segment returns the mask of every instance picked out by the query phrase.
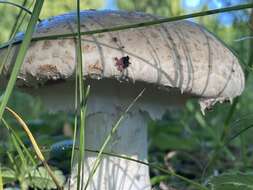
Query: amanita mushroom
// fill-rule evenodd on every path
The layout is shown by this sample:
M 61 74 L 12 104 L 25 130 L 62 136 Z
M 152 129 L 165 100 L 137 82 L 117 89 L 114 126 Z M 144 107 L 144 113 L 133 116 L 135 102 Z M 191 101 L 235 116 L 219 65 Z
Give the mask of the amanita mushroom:
M 241 94 L 244 88 L 244 75 L 236 56 L 215 37 L 201 26 L 189 21 L 179 21 L 146 27 L 82 36 L 82 49 L 84 61 L 83 76 L 86 80 L 86 84 L 91 84 L 91 93 L 88 100 L 88 106 L 86 136 L 86 146 L 90 149 L 99 150 L 105 138 L 110 131 L 112 126 L 124 109 L 142 89 L 146 88 L 144 95 L 127 115 L 112 140 L 106 151 L 145 161 L 147 160 L 147 120 L 145 116 L 147 113 L 153 119 L 161 117 L 168 107 L 183 105 L 188 98 L 194 97 L 199 99 L 202 111 L 212 106 L 217 102 L 221 102 L 232 99 Z M 35 41 L 31 43 L 18 77 L 18 85 L 31 94 L 41 97 L 45 104 L 52 110 L 71 110 L 74 105 L 74 83 L 76 63 L 76 45 L 73 36 L 59 39 Z M 149 168 L 141 164 L 121 159 L 116 157 L 104 156 L 96 174 L 89 185 L 89 190 L 139 190 L 150 189 Z M 81 12 L 81 30 L 85 31 L 153 20 L 159 17 L 148 14 L 134 12 L 114 11 L 99 11 L 92 10 Z M 69 13 L 45 20 L 38 24 L 33 37 L 39 37 L 51 35 L 69 33 L 77 31 L 76 13 Z M 97 154 L 87 152 L 85 160 L 85 183 Z M 12 49 L 10 57 L 4 69 L 4 76 L 8 75 L 19 46 L 17 43 Z M 0 50 L 1 59 L 6 53 L 6 48 Z M 76 182 L 74 176 L 71 180 L 71 187 L 75 186 Z M 16 39 L 21 39 L 23 35 L 19 35 Z

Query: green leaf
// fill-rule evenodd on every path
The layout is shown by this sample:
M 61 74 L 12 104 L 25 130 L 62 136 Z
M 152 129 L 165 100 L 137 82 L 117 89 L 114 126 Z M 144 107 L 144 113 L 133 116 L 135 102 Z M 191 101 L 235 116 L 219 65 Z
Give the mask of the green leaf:
M 218 176 L 212 177 L 209 183 L 209 186 L 210 184 L 212 190 L 253 190 L 253 173 L 228 173 Z
M 30 176 L 31 174 L 32 178 L 27 175 L 26 180 L 27 181 L 26 183 L 31 187 L 33 187 L 41 189 L 56 189 L 57 187 L 45 168 L 44 167 L 40 167 L 37 169 L 32 169 L 30 172 Z M 56 170 L 52 172 L 54 173 L 54 175 L 57 179 L 61 186 L 62 185 L 63 185 L 65 181 L 65 178 L 63 174 L 60 170 Z
M 161 176 L 156 176 L 152 178 L 151 179 L 151 185 L 155 185 L 160 183 L 161 182 L 166 180 L 172 176 L 170 175 L 159 175 Z
M 3 185 L 6 184 L 13 182 L 16 180 L 16 175 L 15 171 L 9 168 L 3 167 L 5 168 L 1 168 L 1 174 Z

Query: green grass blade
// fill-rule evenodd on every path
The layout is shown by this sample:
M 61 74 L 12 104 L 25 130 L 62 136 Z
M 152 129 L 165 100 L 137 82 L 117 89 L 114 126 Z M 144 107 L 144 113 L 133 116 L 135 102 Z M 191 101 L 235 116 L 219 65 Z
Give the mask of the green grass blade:
M 78 114 L 77 116 L 78 110 L 78 73 L 76 69 L 75 78 L 75 103 L 74 108 L 75 112 L 74 123 L 73 142 L 72 147 L 71 156 L 70 169 L 71 167 L 70 180 L 72 176 L 72 169 L 74 165 L 75 150 L 77 134 L 78 120 Z M 70 188 L 70 181 L 69 179 L 68 188 L 69 190 Z
M 17 133 L 14 131 L 12 127 L 8 124 L 4 118 L 3 117 L 2 121 L 4 125 L 10 132 L 11 138 L 14 145 L 17 151 L 22 164 L 20 167 L 21 169 L 21 167 L 27 170 L 28 170 L 29 167 L 30 166 L 36 167 L 36 162 L 32 155 L 28 149 L 24 144 Z M 32 180 L 32 176 L 30 172 L 28 174 L 30 180 Z M 29 163 L 29 166 L 28 165 Z
M 9 38 L 10 39 L 17 33 L 15 32 L 17 27 L 18 27 L 19 24 L 18 23 L 23 13 L 23 9 L 21 8 L 19 11 L 19 12 L 15 19 L 15 23 L 13 25 L 10 33 Z M 25 7 L 27 3 L 28 0 L 24 0 L 22 4 L 22 7 Z
M 161 172 L 168 175 L 176 177 L 184 181 L 193 186 L 197 189 L 202 190 L 207 190 L 207 188 L 200 184 L 194 181 L 184 177 L 180 175 L 175 173 L 174 171 L 164 168 L 158 164 L 156 163 L 150 163 L 136 159 L 126 156 L 120 155 L 113 153 L 105 152 L 101 152 L 101 150 L 97 150 L 87 149 L 86 147 L 85 151 L 99 154 L 100 153 L 103 155 L 105 155 L 119 158 L 127 160 L 138 163 L 145 165 L 151 168 L 156 169 Z M 64 151 L 65 150 L 69 148 L 72 148 L 72 145 L 71 147 L 67 146 L 68 147 L 64 147 Z M 75 146 L 75 150 L 79 150 L 79 147 L 77 146 Z M 49 149 L 48 151 L 50 151 Z
M 231 122 L 233 116 L 236 110 L 236 107 L 239 102 L 240 98 L 238 96 L 234 101 L 229 111 L 224 123 L 221 139 L 222 142 L 224 142 L 226 138 L 229 133 L 229 125 Z M 248 68 L 252 68 L 253 64 L 253 41 L 250 41 L 249 47 L 250 53 L 250 54 L 247 65 Z M 245 80 L 247 83 L 248 77 L 249 79 L 250 70 L 246 69 L 245 72 Z M 251 15 L 252 19 L 253 19 L 253 12 L 252 10 Z M 251 35 L 253 35 L 253 31 L 251 31 Z M 252 21 L 251 19 L 251 23 L 253 23 L 253 20 Z
M 0 164 L 0 190 L 3 190 L 3 182 L 2 173 L 1 170 L 2 172 L 1 166 Z
M 230 124 L 232 120 L 233 116 L 236 111 L 237 104 L 239 103 L 240 99 L 240 97 L 236 97 L 232 104 L 232 105 L 229 110 L 224 122 L 222 131 L 220 139 L 220 145 L 216 147 L 215 151 L 214 152 L 209 161 L 205 167 L 205 168 L 202 175 L 204 177 L 209 168 L 214 164 L 217 157 L 217 155 L 220 151 L 222 147 L 223 149 L 228 142 L 225 141 L 230 133 Z M 250 53 L 250 54 L 247 65 L 248 68 L 252 68 L 253 64 L 253 41 L 250 41 L 249 47 Z M 250 71 L 251 70 L 246 69 L 245 72 L 245 82 L 247 82 L 249 77 Z M 239 136 L 241 133 L 239 132 L 238 134 L 231 138 L 233 139 Z M 241 132 L 247 131 L 248 128 L 247 127 Z M 251 12 L 252 15 L 251 15 L 253 19 L 253 12 Z M 251 33 L 252 34 L 253 34 L 252 30 Z M 231 141 L 230 139 L 229 142 Z
M 13 167 L 13 170 L 19 173 L 20 173 L 20 168 L 14 160 L 15 160 L 10 152 L 7 152 L 7 155 L 12 167 Z
M 22 5 L 12 2 L 0 0 L 0 4 L 7 4 L 21 9 L 21 10 L 25 11 L 29 14 L 32 15 L 33 13 L 23 5 Z M 38 21 L 41 21 L 39 18 Z
M 228 139 L 225 143 L 225 145 L 227 145 L 232 141 L 238 137 L 242 134 L 246 132 L 248 130 L 252 128 L 253 128 L 253 125 L 250 125 L 246 127 L 241 130 Z
M 94 175 L 102 159 L 102 151 L 103 153 L 106 147 L 110 141 L 112 137 L 115 133 L 116 132 L 125 116 L 134 105 L 137 101 L 142 95 L 144 93 L 145 89 L 143 89 L 138 95 L 130 104 L 125 110 L 123 113 L 116 122 L 114 126 L 112 128 L 110 133 L 106 138 L 99 152 L 92 168 L 87 181 L 84 188 L 86 190 L 88 186 L 90 181 Z
M 36 24 L 38 20 L 39 15 L 43 5 L 44 0 L 38 0 L 35 5 L 34 10 L 26 31 L 25 35 L 16 59 L 15 64 L 12 71 L 7 87 L 1 100 L 0 109 L 0 118 L 1 120 L 6 106 L 8 102 L 10 96 L 14 87 L 17 77 L 18 74 L 23 62 L 26 53 L 32 38 L 32 34 L 34 30 Z
M 150 21 L 141 22 L 141 23 L 132 24 L 124 25 L 113 27 L 100 29 L 81 32 L 81 35 L 87 35 L 117 31 L 124 30 L 133 28 L 137 28 L 150 26 L 154 25 L 159 24 L 176 21 L 192 18 L 210 15 L 214 15 L 215 14 L 241 10 L 246 9 L 253 8 L 253 3 L 248 3 L 250 4 L 245 4 L 233 6 L 222 8 L 204 11 L 199 12 L 195 13 L 178 16 L 167 18 L 158 19 Z M 44 40 L 52 40 L 61 38 L 77 36 L 78 35 L 75 31 L 74 33 L 69 33 L 58 35 L 54 35 L 39 37 L 33 38 L 33 41 Z M 3 48 L 7 46 L 7 44 L 4 44 L 4 45 L 0 47 L 0 49 Z M 15 43 L 19 43 L 18 41 Z
M 33 157 L 33 156 L 28 149 L 24 144 L 20 137 L 19 136 L 15 131 L 7 122 L 3 117 L 2 120 L 2 121 L 4 125 L 10 132 L 10 133 L 14 135 L 17 141 L 20 145 L 22 149 L 25 153 L 27 157 L 28 157 L 30 162 L 35 166 L 36 164 L 36 162 L 34 158 Z
M 80 189 L 83 189 L 83 180 L 84 170 L 83 172 L 84 166 L 85 148 L 85 130 L 86 114 L 87 106 L 86 101 L 85 103 L 81 103 L 83 104 L 80 111 L 80 124 L 79 139 L 79 143 L 80 149 L 79 148 L 78 166 L 78 173 L 77 180 L 78 178 L 77 184 L 78 190 Z M 88 96 L 90 91 L 90 86 L 88 86 L 88 88 L 86 90 L 86 94 L 85 98 L 86 100 Z M 81 184 L 81 188 L 80 187 Z
M 78 166 L 77 185 L 77 190 L 82 189 L 83 189 L 83 180 L 84 170 L 83 172 L 84 167 L 85 147 L 85 124 L 87 105 L 86 106 L 87 98 L 87 97 L 89 93 L 89 86 L 86 90 L 86 95 L 85 92 L 84 88 L 83 71 L 83 60 L 82 55 L 81 40 L 81 36 L 80 15 L 80 0 L 76 0 L 77 6 L 77 41 L 76 39 L 77 45 L 77 50 L 78 80 L 79 94 L 80 116 L 80 120 L 79 141 L 80 150 L 79 148 Z
M 23 6 L 25 8 L 24 5 L 26 4 L 27 0 L 25 0 L 22 6 L 22 7 L 20 7 L 18 6 L 21 9 L 19 14 L 12 29 L 10 33 L 10 36 L 8 48 L 2 63 L 0 66 L 0 74 L 1 74 L 4 67 L 4 65 L 8 59 L 9 55 L 10 55 L 11 49 L 13 45 L 16 33 L 18 32 L 20 28 L 23 23 L 26 16 L 26 14 L 23 15 L 24 16 L 21 15 L 24 10 L 25 12 L 26 13 L 27 13 L 31 15 L 32 13 L 33 12 L 29 12 L 29 9 L 24 9 L 22 8 Z M 2 1 L 2 3 L 6 3 L 6 1 Z M 21 16 L 22 16 L 20 23 L 19 21 Z M 31 3 L 30 6 L 31 7 L 33 3 Z M 1 4 L 1 0 L 0 2 Z M 28 10 L 28 13 L 27 11 Z
M 168 175 L 176 177 L 182 180 L 195 187 L 195 189 L 203 190 L 207 190 L 207 188 L 200 184 L 192 180 L 186 178 L 180 175 L 175 173 L 174 171 L 164 168 L 158 164 L 156 163 L 150 163 L 136 159 L 124 155 L 114 154 L 116 153 L 104 152 L 106 151 L 101 152 L 101 150 L 97 150 L 87 149 L 86 147 L 85 151 L 94 153 L 98 154 L 100 153 L 103 155 L 105 155 L 119 158 L 142 164 L 150 167 L 151 168 L 156 169 L 161 172 Z M 73 145 L 74 144 L 70 145 L 68 144 L 67 146 L 63 146 L 60 150 L 65 151 L 68 149 L 72 149 Z M 74 150 L 80 151 L 78 150 L 81 149 L 77 146 L 74 146 Z M 45 151 L 50 151 L 50 149 L 49 149 Z
M 19 183 L 22 184 L 23 184 L 23 177 L 25 176 L 21 175 L 27 172 L 29 167 L 27 157 L 25 155 L 23 151 L 26 151 L 24 150 L 23 150 L 21 146 L 13 133 L 10 134 L 12 142 L 13 143 L 16 150 L 18 154 L 18 157 L 21 161 L 20 165 L 17 167 L 21 168 L 22 172 L 21 170 L 22 173 L 19 178 Z M 28 176 L 31 181 L 32 179 L 32 177 L 30 173 L 28 173 Z M 23 185 L 19 185 L 22 187 L 23 187 Z
M 220 139 L 221 142 L 225 142 L 224 141 L 229 133 L 229 126 L 231 122 L 233 116 L 236 110 L 236 107 L 239 101 L 239 97 L 237 97 L 233 102 L 226 117 L 225 122 L 224 120 L 223 128 Z
M 123 159 L 131 161 L 145 165 L 151 168 L 152 168 L 156 169 L 165 174 L 176 177 L 182 180 L 183 181 L 187 182 L 189 184 L 193 185 L 196 189 L 203 190 L 208 190 L 207 188 L 196 182 L 185 177 L 175 173 L 174 171 L 170 170 L 167 169 L 162 167 L 157 164 L 153 163 L 148 163 L 144 161 L 139 160 L 129 157 L 116 154 L 115 153 L 101 152 L 101 154 L 106 155 Z M 100 152 L 100 151 L 88 149 L 86 149 L 87 152 L 91 152 L 99 154 Z
M 0 168 L 0 190 L 3 190 L 3 181 L 1 173 L 1 166 Z
M 145 27 L 154 25 L 159 24 L 176 21 L 181 20 L 198 17 L 212 15 L 222 13 L 247 9 L 253 8 L 253 3 L 248 3 L 250 4 L 245 4 L 233 6 L 222 8 L 204 11 L 199 12 L 195 13 L 178 16 L 168 18 L 158 19 L 152 21 L 148 21 L 134 24 L 124 25 L 108 28 L 93 30 L 82 32 L 79 34 L 83 35 L 89 35 L 93 34 L 104 33 L 114 31 L 126 30 L 127 29 Z M 47 40 L 52 40 L 62 38 L 70 37 L 74 37 L 78 35 L 78 33 L 74 32 L 75 33 L 68 33 L 64 34 L 52 35 L 40 37 L 36 37 L 32 39 L 32 41 Z M 0 49 L 4 48 L 9 45 L 6 43 L 1 46 L 0 45 Z M 20 43 L 20 41 L 16 41 L 15 44 Z
M 25 166 L 27 166 L 26 158 L 25 157 L 23 153 L 22 149 L 19 144 L 18 140 L 16 139 L 14 134 L 13 134 L 11 129 L 10 131 L 10 127 L 4 119 L 2 119 L 2 121 L 5 126 L 10 132 L 11 140 L 18 153 L 19 156 L 22 164 Z
M 15 149 L 16 149 L 18 154 L 21 161 L 22 166 L 24 166 L 24 168 L 27 168 L 27 161 L 25 156 L 21 148 L 14 135 L 12 134 L 11 133 L 11 138 L 12 142 L 14 145 Z
M 26 16 L 26 14 L 24 14 L 20 22 L 19 23 L 20 17 L 17 18 L 13 28 L 12 27 L 12 32 L 9 34 L 11 34 L 10 36 L 8 48 L 2 63 L 0 66 L 0 74 L 1 74 L 4 67 L 4 65 L 7 61 L 11 51 L 11 49 L 13 45 L 16 33 L 18 32 L 20 28 L 23 23 Z M 32 7 L 32 4 L 31 5 Z M 22 9 L 21 10 L 22 12 Z
M 38 158 L 42 163 L 50 176 L 54 182 L 58 189 L 63 189 L 54 174 L 47 162 L 40 149 L 36 141 L 29 128 L 19 115 L 11 109 L 7 107 L 6 106 L 6 110 L 15 118 L 22 128 L 28 137 L 33 147 Z

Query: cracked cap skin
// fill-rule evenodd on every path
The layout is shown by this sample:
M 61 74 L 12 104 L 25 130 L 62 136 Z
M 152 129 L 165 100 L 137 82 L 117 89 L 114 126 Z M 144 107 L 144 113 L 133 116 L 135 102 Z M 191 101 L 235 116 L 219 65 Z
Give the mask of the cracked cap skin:
M 133 83 L 137 81 L 164 88 L 168 90 L 179 89 L 181 93 L 188 94 L 199 99 L 202 112 L 207 108 L 211 107 L 217 102 L 222 102 L 226 100 L 231 100 L 241 94 L 244 88 L 245 80 L 243 71 L 236 56 L 219 39 L 209 32 L 203 27 L 195 23 L 188 21 L 177 21 L 144 27 L 128 29 L 125 30 L 82 36 L 83 72 L 83 77 L 96 80 L 103 79 L 123 79 Z M 51 82 L 57 81 L 74 80 L 76 65 L 76 40 L 72 37 L 67 37 L 56 39 L 35 41 L 31 42 L 18 77 L 18 85 L 31 87 L 35 86 L 46 85 Z M 161 18 L 150 14 L 137 12 L 115 11 L 104 10 L 104 11 L 89 10 L 81 12 L 81 32 L 143 22 Z M 39 23 L 32 37 L 42 37 L 77 32 L 77 26 L 76 13 L 70 13 L 50 18 Z M 3 75 L 8 76 L 16 55 L 19 48 L 19 43 L 12 47 L 10 55 L 4 67 Z M 116 61 L 128 56 L 131 63 L 121 71 L 116 65 Z M 2 48 L 0 51 L 0 58 L 6 54 L 7 48 Z M 23 35 L 21 32 L 16 38 L 17 41 L 22 39 Z

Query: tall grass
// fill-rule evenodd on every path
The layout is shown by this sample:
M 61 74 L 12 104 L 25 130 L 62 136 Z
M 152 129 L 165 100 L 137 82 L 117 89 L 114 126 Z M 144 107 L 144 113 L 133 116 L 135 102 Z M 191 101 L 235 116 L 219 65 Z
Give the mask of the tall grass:
M 14 111 L 11 109 L 7 107 L 6 106 L 6 110 L 15 118 L 27 135 L 30 141 L 31 142 L 36 154 L 38 158 L 42 163 L 55 183 L 58 189 L 63 189 L 63 188 L 60 184 L 55 176 L 52 171 L 41 151 L 38 145 L 29 128 L 19 115 Z M 19 156 L 21 156 L 21 160 L 22 160 L 24 166 L 26 166 L 26 161 L 22 151 L 21 148 L 18 147 L 16 143 L 14 144 L 16 145 L 18 152 Z M 15 140 L 14 142 L 16 142 Z
M 32 13 L 32 12 L 23 5 L 25 5 L 27 0 L 25 0 L 22 6 L 17 5 L 19 4 L 14 4 L 15 5 L 19 8 L 20 8 L 20 11 L 12 28 L 10 33 L 9 42 L 8 49 L 2 62 L 3 64 L 1 65 L 0 66 L 0 74 L 1 74 L 4 67 L 4 63 L 6 62 L 10 54 L 11 50 L 15 37 L 15 36 L 20 29 L 22 24 L 24 23 L 24 20 L 26 16 L 26 13 L 30 14 L 31 17 Z M 13 5 L 11 2 L 1 1 L 0 2 L 1 3 L 5 4 L 6 3 L 12 5 Z M 25 13 L 22 17 L 23 10 Z
M 0 119 L 1 121 L 4 111 L 9 99 L 14 87 L 18 74 L 24 60 L 26 52 L 27 52 L 29 45 L 31 41 L 33 32 L 36 24 L 38 20 L 40 12 L 42 8 L 44 0 L 37 0 L 35 4 L 34 9 L 32 13 L 31 18 L 30 20 L 24 36 L 23 40 L 21 44 L 20 49 L 15 60 L 15 63 L 11 73 L 11 75 L 7 85 L 6 89 L 4 93 L 1 97 L 0 102 L 1 100 L 0 109 Z
M 82 189 L 83 189 L 83 184 L 82 182 L 84 178 L 84 166 L 85 150 L 84 152 L 85 146 L 85 127 L 86 123 L 85 123 L 87 104 L 86 106 L 87 98 L 89 93 L 89 89 L 85 92 L 83 78 L 83 60 L 82 56 L 81 37 L 80 16 L 80 2 L 81 1 L 77 0 L 77 38 L 76 42 L 77 52 L 77 61 L 78 81 L 79 97 L 78 101 L 80 110 L 79 115 L 80 113 L 79 140 L 79 146 L 82 148 L 79 150 L 78 165 L 77 188 L 77 190 Z
M 219 146 L 217 146 L 209 161 L 205 167 L 205 168 L 202 175 L 203 175 L 203 178 L 207 172 L 207 171 L 215 162 L 215 161 L 218 157 L 218 155 L 221 149 L 226 148 L 229 143 L 233 140 L 238 137 L 245 132 L 251 128 L 252 128 L 252 125 L 247 126 L 242 129 L 231 137 L 229 137 L 230 133 L 230 124 L 232 121 L 233 115 L 235 114 L 237 106 L 240 100 L 240 97 L 236 97 L 232 104 L 224 121 L 222 130 L 221 135 L 219 141 Z M 253 65 L 253 41 L 251 40 L 249 44 L 249 48 L 248 48 L 250 52 L 248 60 L 246 65 L 245 66 L 245 71 L 244 69 L 245 77 L 245 84 L 248 80 L 250 75 L 251 69 Z M 251 11 L 251 19 L 249 23 L 252 24 L 253 22 L 253 11 Z M 251 31 L 251 36 L 253 33 L 253 31 Z M 253 27 L 253 26 L 250 25 L 249 27 Z M 242 149 L 244 149 L 243 146 Z
M 0 0 L 0 4 L 8 4 L 15 7 L 19 8 L 20 10 L 19 16 L 17 17 L 17 21 L 20 16 L 22 12 L 23 11 L 24 11 L 31 15 L 34 13 L 25 7 L 25 3 L 22 5 L 18 4 L 13 2 L 5 1 Z M 38 19 L 39 21 L 41 20 L 39 19 Z M 15 27 L 15 24 L 14 25 Z M 12 32 L 11 33 L 12 35 Z

